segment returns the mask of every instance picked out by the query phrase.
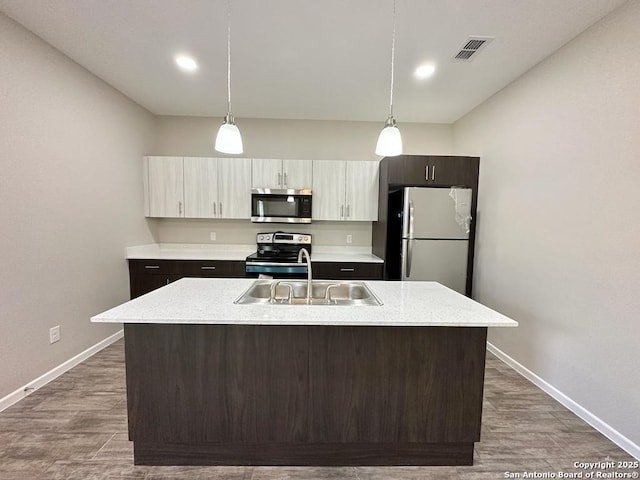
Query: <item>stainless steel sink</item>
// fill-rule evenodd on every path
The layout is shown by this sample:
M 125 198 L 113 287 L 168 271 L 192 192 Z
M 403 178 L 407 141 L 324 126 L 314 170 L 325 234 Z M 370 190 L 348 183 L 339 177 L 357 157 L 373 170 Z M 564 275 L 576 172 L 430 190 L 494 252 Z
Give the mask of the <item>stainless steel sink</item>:
M 307 281 L 267 280 L 257 280 L 239 297 L 233 302 L 237 304 L 261 304 L 288 305 L 307 304 Z M 382 303 L 364 282 L 335 282 L 314 280 L 312 283 L 310 304 L 315 305 L 382 305 Z

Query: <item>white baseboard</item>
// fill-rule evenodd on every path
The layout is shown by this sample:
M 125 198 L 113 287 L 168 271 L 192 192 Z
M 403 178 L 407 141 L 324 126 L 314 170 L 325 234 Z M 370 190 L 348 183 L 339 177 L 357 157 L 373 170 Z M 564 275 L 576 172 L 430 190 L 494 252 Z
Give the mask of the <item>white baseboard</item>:
M 640 446 L 636 444 L 563 393 L 492 344 L 487 341 L 487 350 L 528 380 L 537 386 L 545 392 L 613 442 L 634 457 L 640 460 Z
M 0 399 L 0 412 L 8 408 L 69 370 L 101 350 L 115 342 L 123 337 L 123 330 L 121 330 L 101 341 L 46 373 L 4 397 Z

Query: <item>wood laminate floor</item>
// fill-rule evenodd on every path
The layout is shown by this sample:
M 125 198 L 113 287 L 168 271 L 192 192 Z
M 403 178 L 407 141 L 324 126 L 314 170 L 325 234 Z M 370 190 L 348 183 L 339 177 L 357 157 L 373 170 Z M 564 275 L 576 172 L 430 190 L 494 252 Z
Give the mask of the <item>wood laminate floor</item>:
M 290 479 L 343 479 L 366 480 L 469 479 L 528 478 L 523 474 L 555 474 L 560 479 L 559 473 L 635 473 L 638 469 L 609 468 L 587 469 L 574 467 L 574 462 L 635 461 L 633 458 L 550 397 L 491 355 L 487 359 L 482 441 L 476 445 L 475 464 L 469 467 L 162 467 L 133 466 L 132 444 L 128 441 L 127 427 L 123 341 L 118 341 L 0 414 L 0 480 L 75 479 L 81 480 L 102 479 L 196 479 L 261 480 Z

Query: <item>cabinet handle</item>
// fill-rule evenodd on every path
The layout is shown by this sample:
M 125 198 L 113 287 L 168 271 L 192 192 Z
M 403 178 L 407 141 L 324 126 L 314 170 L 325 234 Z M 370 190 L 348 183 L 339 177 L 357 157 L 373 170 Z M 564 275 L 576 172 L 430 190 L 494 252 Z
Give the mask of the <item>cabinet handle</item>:
M 201 266 L 201 270 L 215 270 L 216 268 L 216 266 Z
M 213 212 L 214 216 L 217 216 L 216 202 L 213 202 Z
M 349 217 L 350 215 L 350 204 L 347 204 L 346 209 L 346 217 Z
M 344 216 L 344 205 L 341 205 L 340 214 L 340 218 L 343 218 Z
M 278 186 L 282 186 L 282 174 L 280 173 L 278 173 Z
M 353 268 L 340 268 L 340 272 L 353 272 L 356 270 Z
M 180 200 L 179 205 L 179 214 L 181 217 L 182 213 L 182 203 Z
M 169 285 L 170 281 L 168 277 L 166 280 L 166 285 Z
M 425 168 L 425 180 L 429 181 L 429 167 L 428 164 Z
M 286 172 L 283 175 L 284 180 L 283 184 L 284 182 L 284 187 L 287 188 L 288 180 L 288 176 Z
M 158 265 L 145 265 L 144 268 L 147 269 L 158 269 L 161 267 Z
M 432 168 L 431 180 L 434 180 L 435 178 L 435 164 Z
M 223 215 L 223 205 L 221 201 L 220 203 L 220 217 L 224 216 Z

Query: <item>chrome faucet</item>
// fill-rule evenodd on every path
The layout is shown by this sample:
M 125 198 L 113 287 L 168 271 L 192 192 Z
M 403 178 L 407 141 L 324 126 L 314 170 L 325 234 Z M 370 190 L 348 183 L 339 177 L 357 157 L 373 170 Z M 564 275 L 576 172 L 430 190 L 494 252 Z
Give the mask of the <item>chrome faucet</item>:
M 308 251 L 304 248 L 300 248 L 298 256 L 298 260 L 297 258 L 298 263 L 302 263 L 303 256 L 306 256 L 307 270 L 307 288 L 306 303 L 309 304 L 311 303 L 312 293 L 312 271 L 310 255 Z
M 282 285 L 288 287 L 288 295 L 287 300 L 290 304 L 293 296 L 293 288 L 291 284 L 278 281 L 276 281 L 271 284 L 270 289 L 270 293 L 269 302 L 274 304 L 277 300 L 276 298 L 277 290 L 277 286 Z

